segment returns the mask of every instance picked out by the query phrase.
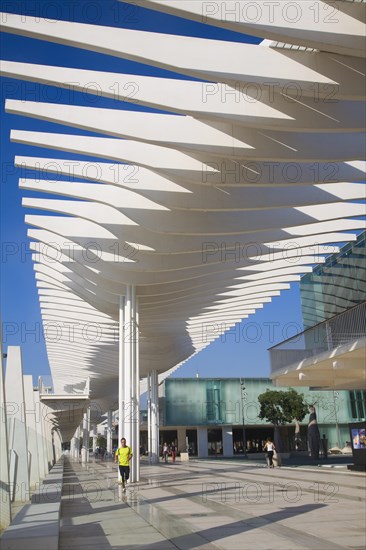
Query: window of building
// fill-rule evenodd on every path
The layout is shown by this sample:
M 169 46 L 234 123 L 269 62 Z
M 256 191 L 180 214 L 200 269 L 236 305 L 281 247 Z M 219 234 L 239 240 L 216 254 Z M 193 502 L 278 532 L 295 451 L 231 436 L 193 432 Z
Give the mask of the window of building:
M 351 410 L 352 418 L 359 420 L 364 420 L 366 416 L 366 392 L 364 391 L 354 390 L 350 392 L 350 398 Z
M 215 386 L 212 388 L 207 388 L 206 391 L 207 415 L 207 423 L 217 423 L 222 422 L 221 413 L 221 393 L 220 388 Z

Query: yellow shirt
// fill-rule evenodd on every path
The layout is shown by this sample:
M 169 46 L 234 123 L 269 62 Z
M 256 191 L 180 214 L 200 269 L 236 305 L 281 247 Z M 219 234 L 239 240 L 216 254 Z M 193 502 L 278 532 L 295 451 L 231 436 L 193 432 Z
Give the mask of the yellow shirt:
M 119 465 L 124 466 L 129 466 L 129 457 L 132 456 L 131 448 L 127 446 L 123 447 L 119 447 L 116 451 L 114 456 L 118 457 L 118 461 Z

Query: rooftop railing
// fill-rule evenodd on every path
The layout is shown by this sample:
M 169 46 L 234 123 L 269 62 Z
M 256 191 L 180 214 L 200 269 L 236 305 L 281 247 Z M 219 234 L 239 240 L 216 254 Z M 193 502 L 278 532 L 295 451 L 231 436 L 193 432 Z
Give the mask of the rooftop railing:
M 335 349 L 340 346 L 366 337 L 366 301 L 355 306 L 284 341 L 270 348 L 269 347 L 272 374 L 292 365 L 299 364 L 304 360 Z

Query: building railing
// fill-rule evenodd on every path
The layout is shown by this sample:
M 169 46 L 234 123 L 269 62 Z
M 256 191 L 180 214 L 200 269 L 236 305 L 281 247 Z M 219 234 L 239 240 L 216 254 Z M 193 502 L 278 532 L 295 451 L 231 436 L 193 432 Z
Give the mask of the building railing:
M 297 364 L 304 360 L 318 355 L 325 352 L 334 350 L 337 347 L 366 337 L 366 301 L 355 306 L 284 341 L 270 348 L 269 347 L 272 374 L 292 365 Z

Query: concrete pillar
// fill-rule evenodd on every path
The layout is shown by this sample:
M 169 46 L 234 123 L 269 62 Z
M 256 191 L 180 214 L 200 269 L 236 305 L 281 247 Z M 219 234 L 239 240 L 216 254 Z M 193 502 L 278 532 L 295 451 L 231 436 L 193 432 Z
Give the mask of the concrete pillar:
M 52 468 L 54 460 L 53 447 L 52 435 L 54 414 L 51 408 L 44 403 L 42 407 L 44 433 L 46 453 L 45 454 L 46 460 L 46 464 L 47 472 Z
M 149 463 L 151 463 L 151 376 L 150 372 L 148 372 L 147 377 L 147 444 L 148 442 L 147 448 L 149 460 Z
M 124 380 L 125 376 L 124 372 L 125 368 L 124 348 L 125 330 L 125 322 L 124 318 L 125 308 L 125 297 L 120 295 L 119 312 L 119 368 L 118 391 L 119 395 L 118 400 L 118 446 L 120 446 L 120 441 L 123 436 L 124 438 L 124 417 L 125 401 Z
M 87 461 L 88 463 L 89 445 L 89 438 L 88 419 L 88 415 L 87 411 L 85 411 L 83 416 L 82 429 L 82 435 L 83 439 L 81 453 L 81 462 L 85 465 Z
M 140 481 L 140 408 L 139 404 L 140 398 L 140 379 L 139 356 L 139 324 L 138 301 L 136 295 L 135 289 L 133 286 L 134 294 L 133 298 L 132 323 L 132 367 L 131 371 L 132 383 L 132 408 L 133 412 L 132 421 L 132 443 L 133 447 L 132 470 L 131 481 Z
M 149 418 L 150 420 L 148 428 L 148 437 L 150 440 L 150 448 L 149 461 L 152 465 L 159 462 L 159 410 L 158 387 L 158 378 L 157 371 L 153 369 L 150 373 L 150 410 Z
M 7 427 L 7 419 L 6 402 L 3 365 L 3 353 L 1 339 L 0 340 L 0 412 L 1 416 L 0 421 L 0 491 L 0 500 L 1 504 L 0 509 L 0 531 L 6 528 L 12 522 L 11 508 L 11 504 L 9 466 L 9 451 Z
M 232 427 L 224 426 L 222 428 L 223 456 L 228 457 L 232 457 L 234 453 L 233 452 L 233 436 Z
M 127 445 L 131 446 L 132 442 L 131 427 L 131 413 L 132 415 L 131 406 L 131 364 L 132 360 L 131 339 L 132 308 L 130 284 L 126 287 L 125 306 L 125 312 L 124 317 L 125 321 L 124 336 L 124 399 L 125 407 L 123 413 L 124 436 L 127 442 Z
M 197 427 L 197 437 L 198 457 L 203 458 L 207 457 L 208 455 L 208 436 L 207 427 L 204 427 L 201 426 Z
M 44 471 L 44 477 L 47 475 L 51 467 L 51 447 L 50 443 L 51 435 L 51 431 L 53 427 L 52 421 L 53 419 L 53 412 L 51 408 L 41 401 L 43 390 L 43 382 L 40 376 L 38 386 L 40 391 L 36 393 L 35 398 L 39 402 L 40 412 L 40 422 L 39 431 L 41 435 L 42 439 L 42 450 L 41 465 L 40 469 Z
M 36 409 L 34 400 L 33 379 L 31 375 L 23 375 L 25 396 L 24 411 L 26 417 L 29 465 L 30 479 L 30 486 L 34 486 L 40 479 L 39 461 L 38 452 L 40 451 L 38 442 L 36 426 L 37 421 L 36 414 Z
M 87 453 L 87 462 L 91 461 L 90 460 L 89 452 L 90 442 L 90 421 L 91 411 L 90 406 L 88 406 L 86 414 L 87 414 L 87 441 L 86 445 Z
M 11 411 L 9 405 L 7 411 L 7 416 L 9 432 L 9 448 L 14 451 L 11 456 L 11 460 L 16 460 L 16 477 L 15 481 L 18 489 L 15 493 L 15 500 L 21 500 L 25 495 L 29 495 L 29 479 L 28 456 L 27 428 L 24 416 L 24 401 L 25 403 L 21 353 L 20 347 L 14 346 L 9 346 L 7 354 L 7 364 L 5 380 L 5 392 L 7 405 L 11 404 Z
M 73 459 L 77 461 L 79 460 L 80 448 L 80 438 L 81 430 L 79 425 L 75 433 L 75 440 L 74 455 Z
M 107 415 L 107 449 L 106 449 L 108 453 L 112 453 L 112 429 L 113 431 L 112 422 L 112 415 L 113 411 L 112 410 L 108 410 Z M 94 435 L 93 437 L 93 452 L 94 450 Z M 96 429 L 95 432 L 96 434 Z
M 131 471 L 130 476 L 131 482 L 139 481 L 139 359 L 139 350 L 137 330 L 137 304 L 135 287 L 127 284 L 125 297 L 120 296 L 119 327 L 119 436 L 118 434 L 119 444 L 122 437 L 126 438 L 127 445 L 131 447 L 133 452 L 133 458 L 131 462 Z
M 75 438 L 74 435 L 71 439 L 70 444 L 70 458 L 73 458 L 75 453 Z
M 62 453 L 62 441 L 59 432 L 55 430 L 54 433 L 54 443 L 55 451 L 56 461 L 61 457 Z
M 186 447 L 186 428 L 180 427 L 177 430 L 177 442 L 178 452 L 188 452 L 187 448 Z
M 93 427 L 92 442 L 93 454 L 93 456 L 95 456 L 97 445 L 97 427 L 94 423 Z M 107 451 L 108 449 L 108 440 L 107 442 Z
M 44 479 L 48 472 L 48 465 L 44 432 L 43 404 L 40 401 L 40 395 L 39 390 L 33 392 L 33 398 L 35 403 L 35 407 L 37 416 L 36 427 L 37 433 L 39 470 L 40 478 Z
M 120 295 L 119 310 L 119 367 L 118 390 L 118 440 L 117 445 L 119 448 L 122 437 L 125 437 L 124 433 L 125 427 L 125 390 L 124 386 L 125 374 L 125 348 L 124 344 L 125 336 L 125 297 Z M 120 480 L 120 476 L 118 468 L 117 475 L 119 482 Z

